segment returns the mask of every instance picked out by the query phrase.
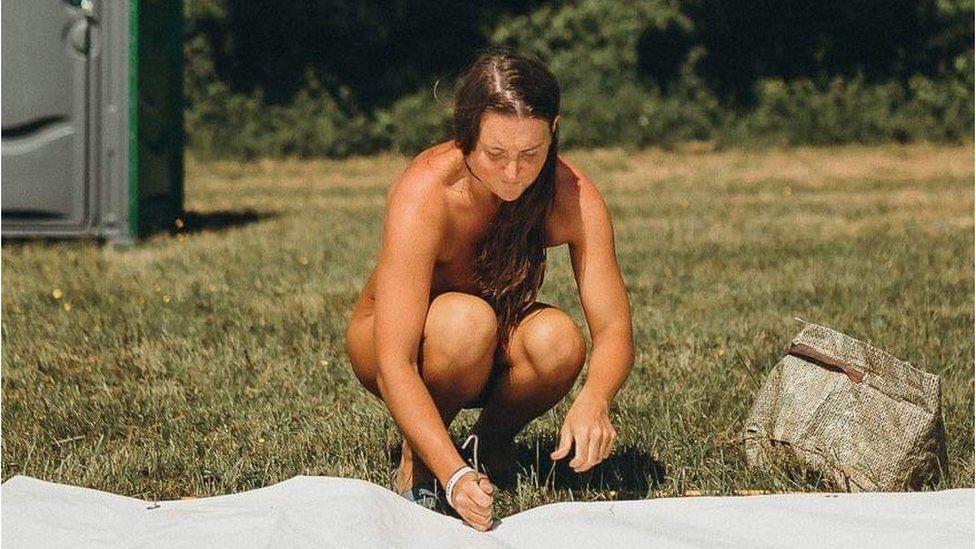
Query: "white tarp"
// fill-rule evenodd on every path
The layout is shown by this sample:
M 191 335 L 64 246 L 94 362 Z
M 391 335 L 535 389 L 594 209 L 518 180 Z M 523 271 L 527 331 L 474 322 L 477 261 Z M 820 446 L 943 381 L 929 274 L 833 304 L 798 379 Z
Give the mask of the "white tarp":
M 674 547 L 972 547 L 974 542 L 974 491 L 970 489 L 920 493 L 808 494 L 738 497 L 695 497 L 635 501 L 550 504 L 504 518 L 489 533 L 479 533 L 454 519 L 433 513 L 403 499 L 383 487 L 358 480 L 327 477 L 297 477 L 269 487 L 238 494 L 190 500 L 149 502 L 89 489 L 61 485 L 17 475 L 1 486 L 3 548 L 82 547 L 443 547 Z

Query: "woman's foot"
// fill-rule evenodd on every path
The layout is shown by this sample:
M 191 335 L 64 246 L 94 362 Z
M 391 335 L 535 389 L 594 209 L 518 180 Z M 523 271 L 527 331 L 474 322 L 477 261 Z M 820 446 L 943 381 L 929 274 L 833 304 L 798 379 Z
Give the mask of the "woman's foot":
M 515 485 L 515 455 L 514 440 L 508 437 L 500 439 L 476 431 L 472 434 L 478 435 L 479 465 L 488 476 L 492 483 L 497 486 L 507 488 Z
M 425 508 L 442 514 L 449 513 L 450 510 L 445 503 L 443 493 L 436 484 L 431 473 L 419 459 L 415 459 L 409 446 L 404 441 L 400 464 L 394 473 L 392 481 L 393 489 L 402 497 Z
M 408 444 L 403 442 L 400 465 L 396 471 L 393 482 L 395 490 L 399 495 L 410 489 L 416 487 L 421 487 L 433 488 L 433 476 L 420 459 L 414 459 L 412 450 Z

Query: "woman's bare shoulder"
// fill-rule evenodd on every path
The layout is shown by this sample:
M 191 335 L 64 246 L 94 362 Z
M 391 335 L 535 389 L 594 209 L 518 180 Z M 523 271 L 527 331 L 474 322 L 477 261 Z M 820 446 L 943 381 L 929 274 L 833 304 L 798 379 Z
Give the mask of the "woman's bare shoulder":
M 560 156 L 557 165 L 556 191 L 547 229 L 550 241 L 554 245 L 577 242 L 583 236 L 584 218 L 592 218 L 594 212 L 599 217 L 605 216 L 606 206 L 597 188 L 587 176 L 577 167 Z
M 602 207 L 603 201 L 598 189 L 588 177 L 576 166 L 559 155 L 557 164 L 556 177 L 556 192 L 554 200 L 554 209 L 565 213 L 578 212 L 581 208 Z
M 445 189 L 454 183 L 458 176 L 458 167 L 461 163 L 460 152 L 454 147 L 452 142 L 448 141 L 431 147 L 421 152 L 412 159 L 404 171 L 391 187 L 391 194 L 410 196 L 422 195 L 427 198 L 439 193 L 443 193 Z
M 455 179 L 459 174 L 463 165 L 463 158 L 459 149 L 449 140 L 426 149 L 413 158 L 405 172 L 415 177 L 419 177 L 447 184 L 453 183 Z
M 443 219 L 447 209 L 447 189 L 453 182 L 452 178 L 457 174 L 458 154 L 449 142 L 433 146 L 414 157 L 403 172 L 390 187 L 387 199 L 388 215 L 406 210 L 411 215 L 421 215 L 430 220 Z

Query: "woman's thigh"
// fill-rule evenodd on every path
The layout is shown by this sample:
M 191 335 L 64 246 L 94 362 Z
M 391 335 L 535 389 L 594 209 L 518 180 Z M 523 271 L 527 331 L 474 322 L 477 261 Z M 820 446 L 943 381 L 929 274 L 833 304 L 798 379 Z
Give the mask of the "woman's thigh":
M 514 328 L 505 356 L 506 362 L 514 375 L 509 377 L 514 379 L 525 378 L 530 374 L 547 384 L 563 385 L 569 380 L 575 380 L 581 369 L 586 358 L 586 342 L 579 327 L 570 315 L 557 307 L 545 303 L 537 302 L 531 312 Z
M 353 372 L 362 385 L 373 394 L 382 399 L 376 382 L 377 364 L 374 351 L 373 339 L 374 314 L 370 311 L 364 311 L 358 306 L 349 323 L 346 334 L 346 352 L 350 360 Z
M 487 385 L 481 395 L 465 407 L 472 408 L 483 407 L 492 393 L 502 386 L 524 398 L 526 391 L 532 391 L 543 386 L 550 388 L 570 387 L 581 370 L 586 354 L 586 345 L 580 329 L 571 316 L 555 306 L 536 301 L 529 313 L 522 319 L 513 331 L 504 354 L 496 354 L 494 367 Z
M 425 322 L 424 330 L 417 356 L 422 374 L 424 357 L 436 348 L 438 355 L 443 355 L 446 347 L 457 347 L 461 354 L 477 346 L 478 342 L 468 340 L 472 338 L 483 338 L 488 334 L 494 334 L 496 324 L 490 308 L 483 300 L 472 295 L 450 292 L 439 295 L 431 301 Z M 376 379 L 378 368 L 374 347 L 374 314 L 370 308 L 357 306 L 346 333 L 346 349 L 354 372 L 360 383 L 376 396 L 381 398 Z M 476 322 L 480 326 L 471 326 Z

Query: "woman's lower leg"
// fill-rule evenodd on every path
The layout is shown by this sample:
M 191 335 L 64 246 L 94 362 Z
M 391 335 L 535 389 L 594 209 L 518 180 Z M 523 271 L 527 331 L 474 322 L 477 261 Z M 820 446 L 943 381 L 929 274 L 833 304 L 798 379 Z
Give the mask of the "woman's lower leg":
M 539 312 L 533 322 L 521 325 L 514 335 L 510 351 L 511 365 L 500 379 L 484 407 L 475 427 L 487 466 L 494 465 L 496 470 L 510 470 L 514 463 L 512 443 L 516 435 L 531 421 L 548 411 L 567 395 L 582 369 L 587 350 L 578 329 L 566 314 L 551 308 Z
M 451 353 L 440 353 L 434 348 L 425 347 L 420 369 L 421 375 L 440 414 L 445 427 L 449 430 L 452 422 L 466 403 L 477 397 L 484 388 L 490 372 L 493 351 L 489 346 L 482 355 L 472 360 L 461 360 Z M 397 487 L 400 492 L 412 486 L 430 482 L 433 478 L 432 474 L 407 441 L 403 441 L 402 452 Z
M 420 458 L 416 456 L 414 451 L 405 439 L 401 448 L 401 458 L 395 482 L 399 494 L 410 487 L 430 483 L 433 479 L 433 475 Z M 452 411 L 443 409 L 438 404 L 438 409 L 441 413 L 442 420 L 448 429 L 454 418 L 460 412 L 460 406 Z
M 544 383 L 530 372 L 516 372 L 512 371 L 500 382 L 486 403 L 473 429 L 479 436 L 479 444 L 486 455 L 499 454 L 508 458 L 511 444 L 515 437 L 529 422 L 545 413 L 561 400 L 572 386 L 572 382 L 561 386 L 551 386 Z
M 488 381 L 496 344 L 497 322 L 492 308 L 478 297 L 454 292 L 447 292 L 436 297 L 429 307 L 418 356 L 418 370 L 447 428 L 464 405 L 479 395 Z M 402 490 L 432 480 L 432 474 L 405 440 L 403 447 L 398 488 Z

